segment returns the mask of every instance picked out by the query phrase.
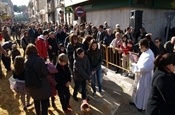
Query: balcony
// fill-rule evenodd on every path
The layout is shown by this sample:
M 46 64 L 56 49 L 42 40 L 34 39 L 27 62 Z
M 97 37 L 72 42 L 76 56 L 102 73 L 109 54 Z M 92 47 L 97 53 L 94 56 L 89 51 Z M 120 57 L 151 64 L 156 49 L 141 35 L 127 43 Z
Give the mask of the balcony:
M 51 1 L 47 3 L 48 12 L 53 12 L 54 10 L 54 3 L 55 2 Z
M 55 6 L 56 8 L 60 8 L 65 6 L 64 3 L 64 1 L 57 0 L 57 2 L 55 2 Z

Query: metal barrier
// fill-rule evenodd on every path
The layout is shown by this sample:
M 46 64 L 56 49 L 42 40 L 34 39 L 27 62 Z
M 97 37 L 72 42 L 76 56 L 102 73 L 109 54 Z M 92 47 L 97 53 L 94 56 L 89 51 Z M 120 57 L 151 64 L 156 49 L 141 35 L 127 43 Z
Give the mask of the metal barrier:
M 101 47 L 100 48 L 102 52 L 103 60 L 106 64 L 107 63 L 106 60 L 106 47 L 107 49 L 106 45 L 101 44 Z
M 101 48 L 103 57 L 103 61 L 104 61 L 107 68 L 109 68 L 109 65 L 111 65 L 126 71 L 130 72 L 130 70 L 122 67 L 122 54 L 120 53 L 118 48 L 113 48 L 108 46 L 107 48 L 105 45 L 101 44 Z

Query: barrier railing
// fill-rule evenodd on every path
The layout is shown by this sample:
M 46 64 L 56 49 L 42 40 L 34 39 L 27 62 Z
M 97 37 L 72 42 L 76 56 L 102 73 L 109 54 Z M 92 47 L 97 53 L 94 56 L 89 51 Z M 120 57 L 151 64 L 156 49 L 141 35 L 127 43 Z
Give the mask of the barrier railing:
M 123 67 L 122 66 L 122 54 L 120 53 L 118 48 L 113 48 L 108 46 L 107 48 L 105 45 L 101 44 L 101 48 L 103 57 L 103 61 L 104 61 L 107 68 L 109 68 L 109 65 L 111 65 L 118 68 L 129 72 L 130 70 Z

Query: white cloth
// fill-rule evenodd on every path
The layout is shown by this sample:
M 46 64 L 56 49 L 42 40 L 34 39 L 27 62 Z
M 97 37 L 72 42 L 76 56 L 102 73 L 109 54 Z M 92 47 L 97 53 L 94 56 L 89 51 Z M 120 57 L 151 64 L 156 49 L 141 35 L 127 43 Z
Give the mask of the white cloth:
M 110 44 L 110 47 L 117 48 L 118 48 L 118 47 L 121 43 L 121 39 L 119 39 L 115 38 L 115 40 L 114 38 Z
M 137 64 L 134 65 L 133 73 L 136 73 L 135 78 L 134 84 L 134 88 L 132 98 L 133 96 L 133 102 L 135 103 L 136 107 L 140 109 L 145 110 L 146 105 L 150 92 L 152 79 L 153 75 L 154 63 L 154 56 L 153 52 L 149 49 L 148 50 L 142 53 L 137 63 Z
M 119 39 L 115 38 L 115 40 L 114 38 L 110 44 L 110 47 L 115 48 L 119 48 L 120 42 L 121 44 L 121 39 Z M 114 54 L 116 50 L 114 49 L 112 49 L 112 50 Z

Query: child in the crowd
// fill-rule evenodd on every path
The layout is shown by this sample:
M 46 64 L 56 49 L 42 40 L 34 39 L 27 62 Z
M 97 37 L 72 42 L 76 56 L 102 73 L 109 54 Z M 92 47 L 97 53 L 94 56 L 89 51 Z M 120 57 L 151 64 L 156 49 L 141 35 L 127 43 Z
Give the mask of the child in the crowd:
M 68 58 L 66 54 L 62 53 L 58 56 L 58 62 L 56 66 L 56 67 L 58 71 L 55 75 L 55 79 L 57 83 L 56 88 L 57 89 L 60 100 L 62 106 L 62 110 L 63 109 L 65 113 L 68 113 L 72 111 L 70 105 L 69 106 L 70 94 L 69 87 L 71 80 L 71 75 L 70 71 L 68 67 Z
M 90 80 L 91 77 L 90 64 L 88 57 L 84 54 L 84 50 L 82 48 L 78 48 L 76 49 L 76 53 L 77 57 L 76 55 L 75 58 L 73 68 L 73 75 L 75 86 L 74 85 L 73 99 L 76 101 L 78 101 L 77 95 L 80 88 L 81 85 L 82 92 L 81 90 L 82 98 L 83 99 L 87 99 L 86 90 L 86 80 Z
M 12 48 L 11 54 L 13 63 L 14 63 L 14 60 L 16 56 L 20 56 L 21 55 L 19 50 L 18 49 L 16 44 L 14 44 L 13 43 Z
M 30 97 L 26 89 L 25 84 L 25 75 L 24 62 L 24 58 L 21 56 L 16 56 L 14 62 L 14 70 L 12 71 L 13 75 L 14 80 L 15 78 L 16 83 L 14 87 L 14 90 L 18 93 L 20 94 L 22 105 L 23 103 L 23 109 L 26 110 L 27 110 L 27 107 L 31 106 L 30 101 Z M 27 105 L 26 103 L 27 101 Z
M 63 53 L 66 54 L 66 50 L 63 44 L 60 44 L 59 47 L 59 54 Z

